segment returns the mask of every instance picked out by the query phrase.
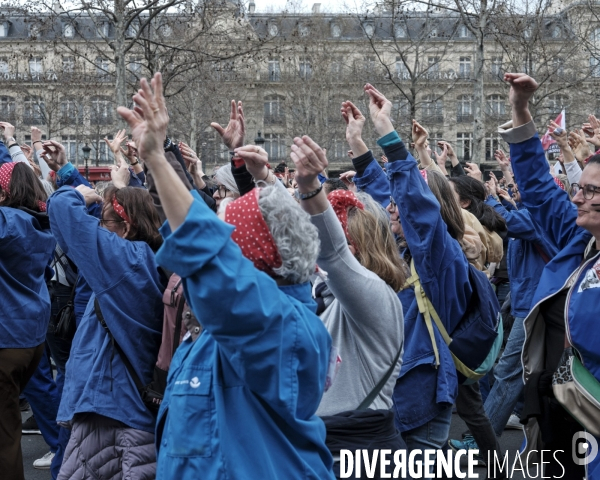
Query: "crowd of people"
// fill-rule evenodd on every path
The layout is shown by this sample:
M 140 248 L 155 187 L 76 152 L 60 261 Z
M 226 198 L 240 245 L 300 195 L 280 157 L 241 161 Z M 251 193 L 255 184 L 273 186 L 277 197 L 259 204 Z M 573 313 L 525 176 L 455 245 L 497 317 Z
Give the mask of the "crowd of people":
M 538 85 L 526 74 L 506 74 L 513 119 L 498 128 L 511 153 L 495 152 L 501 177 L 484 178 L 476 163 L 461 164 L 449 141 L 429 146 L 427 128 L 413 120 L 411 143 L 405 144 L 391 121 L 392 103 L 370 83 L 363 88 L 384 161 L 379 163 L 361 136 L 367 119 L 352 101 L 342 102 L 341 111 L 354 169 L 328 179 L 326 151 L 308 136 L 293 138 L 289 164 L 271 166 L 265 149 L 246 144 L 243 104 L 232 100 L 229 125 L 212 124 L 230 152 L 231 162 L 207 176 L 194 149 L 167 136 L 169 120 L 160 73 L 149 81 L 142 79 L 132 108 L 117 108 L 128 127 L 106 141 L 115 158 L 110 181 L 91 185 L 67 159 L 64 146 L 31 127 L 31 146 L 18 143 L 13 125 L 0 121 L 0 365 L 0 476 L 7 480 L 24 480 L 21 435 L 34 422 L 51 450 L 33 466 L 50 469 L 52 479 L 332 479 L 341 477 L 340 450 L 479 450 L 475 458 L 482 466 L 501 453 L 498 440 L 507 426 L 525 431 L 523 451 L 552 450 L 543 465 L 545 478 L 600 478 L 599 459 L 582 466 L 571 457 L 573 435 L 584 429 L 600 439 L 600 335 L 595 300 L 600 299 L 600 154 L 592 153 L 589 143 L 600 146 L 600 122 L 594 117 L 570 134 L 552 122 L 548 130 L 562 152 L 555 166 L 547 159 L 527 105 Z M 449 438 L 453 407 L 469 428 L 461 438 Z M 23 424 L 19 407 L 28 402 L 34 415 Z M 507 478 L 507 469 L 490 473 L 492 477 Z

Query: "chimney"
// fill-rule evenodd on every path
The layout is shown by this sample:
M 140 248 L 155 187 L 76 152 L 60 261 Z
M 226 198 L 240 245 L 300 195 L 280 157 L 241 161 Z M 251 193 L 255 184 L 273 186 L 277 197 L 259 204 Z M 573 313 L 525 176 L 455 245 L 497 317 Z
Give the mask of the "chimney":
M 255 8 L 256 8 L 254 1 L 250 1 L 248 8 L 249 9 L 249 13 L 252 14 L 255 12 Z
M 312 7 L 312 11 L 313 15 L 315 15 L 320 14 L 320 10 L 321 4 L 319 3 L 314 3 Z

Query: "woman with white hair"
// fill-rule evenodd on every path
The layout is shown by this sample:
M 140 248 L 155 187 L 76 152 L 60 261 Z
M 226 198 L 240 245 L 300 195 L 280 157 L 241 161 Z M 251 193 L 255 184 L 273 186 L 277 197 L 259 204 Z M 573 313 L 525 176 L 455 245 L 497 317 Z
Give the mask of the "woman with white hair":
M 165 158 L 161 146 L 168 122 L 160 74 L 155 74 L 151 87 L 144 78 L 141 82 L 141 90 L 133 97 L 137 107 L 135 112 L 119 106 L 118 111 L 131 127 L 133 136 L 149 170 L 154 172 L 158 193 L 168 221 L 162 228 L 164 243 L 157 255 L 157 262 L 181 276 L 187 299 L 204 329 L 200 337 L 191 336 L 181 343 L 170 367 L 169 381 L 157 420 L 157 478 L 256 479 L 332 479 L 332 458 L 325 445 L 325 427 L 315 414 L 325 385 L 331 345 L 330 337 L 314 310 L 308 279 L 314 270 L 319 246 L 318 235 L 309 218 L 279 186 L 254 190 L 221 208 L 225 222 L 218 219 L 198 197 L 187 190 Z

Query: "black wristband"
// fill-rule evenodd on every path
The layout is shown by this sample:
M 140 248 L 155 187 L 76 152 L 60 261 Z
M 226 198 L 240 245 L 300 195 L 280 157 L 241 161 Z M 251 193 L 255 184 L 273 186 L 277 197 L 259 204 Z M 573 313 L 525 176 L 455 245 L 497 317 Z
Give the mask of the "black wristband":
M 299 193 L 299 196 L 300 200 L 307 200 L 314 197 L 320 193 L 323 187 L 322 183 L 316 190 L 306 193 Z
M 167 136 L 164 142 L 164 143 L 163 147 L 165 151 L 166 150 L 170 149 L 172 145 L 172 143 L 171 139 Z

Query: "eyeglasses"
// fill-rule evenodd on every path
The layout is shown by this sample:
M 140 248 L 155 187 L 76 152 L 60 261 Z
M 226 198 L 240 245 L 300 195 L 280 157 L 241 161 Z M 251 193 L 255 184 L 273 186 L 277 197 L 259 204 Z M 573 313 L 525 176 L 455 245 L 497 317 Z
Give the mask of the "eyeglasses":
M 100 225 L 102 226 L 106 226 L 106 224 L 111 223 L 122 223 L 123 221 L 124 220 L 119 220 L 107 219 L 101 218 L 100 221 Z
M 225 198 L 227 194 L 227 192 L 229 192 L 231 191 L 224 186 L 223 185 L 219 185 L 216 190 L 221 198 Z
M 600 191 L 600 187 L 594 186 L 589 184 L 582 186 L 576 183 L 571 184 L 573 196 L 574 196 L 581 190 L 583 191 L 583 195 L 585 199 L 589 200 L 593 199 L 595 193 Z
M 390 213 L 396 212 L 397 206 L 392 196 L 390 196 Z

